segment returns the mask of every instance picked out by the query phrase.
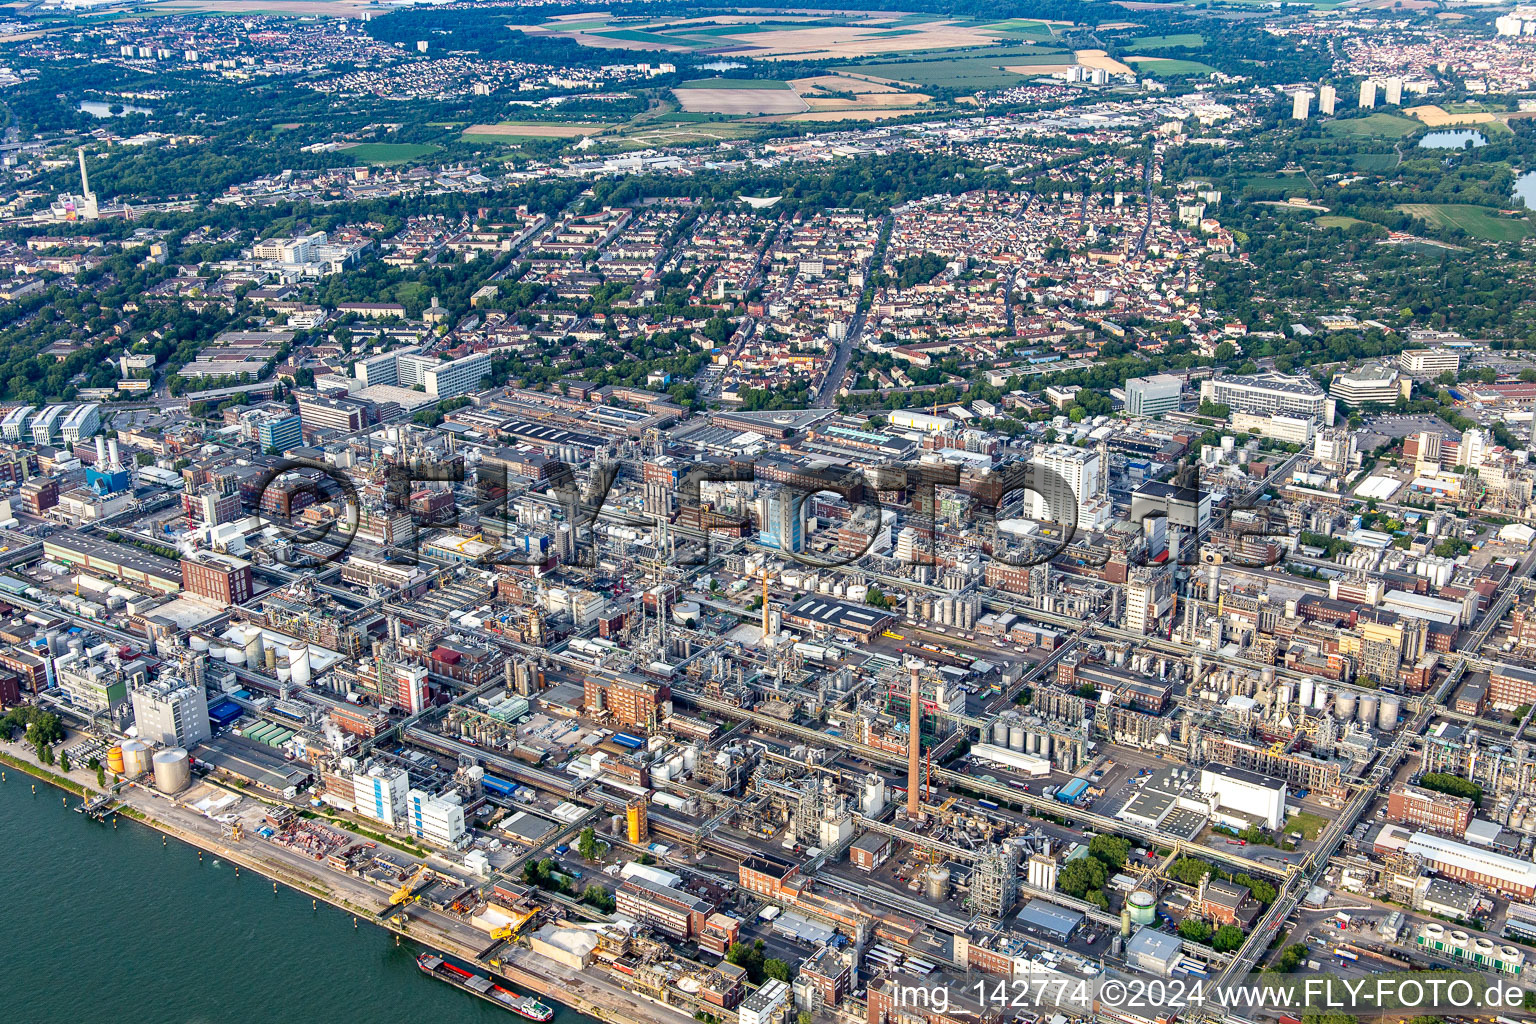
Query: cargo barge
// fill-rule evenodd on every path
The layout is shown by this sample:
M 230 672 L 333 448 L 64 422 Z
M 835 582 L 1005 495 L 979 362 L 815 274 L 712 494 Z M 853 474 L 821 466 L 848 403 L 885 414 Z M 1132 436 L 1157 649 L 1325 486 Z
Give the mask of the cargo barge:
M 553 1017 L 553 1009 L 529 996 L 519 995 L 492 982 L 489 978 L 457 967 L 449 963 L 439 954 L 424 952 L 417 957 L 417 964 L 423 972 L 534 1021 L 547 1022 Z

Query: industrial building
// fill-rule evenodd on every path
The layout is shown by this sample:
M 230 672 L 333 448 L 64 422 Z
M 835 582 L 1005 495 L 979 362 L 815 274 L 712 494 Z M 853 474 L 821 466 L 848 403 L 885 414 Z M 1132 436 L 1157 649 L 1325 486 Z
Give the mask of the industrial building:
M 461 801 L 456 794 L 434 797 L 412 787 L 407 794 L 409 831 L 413 836 L 440 846 L 451 846 L 463 835 L 466 829 L 464 810 Z
M 1066 943 L 1070 941 L 1086 919 L 1085 914 L 1041 899 L 1032 899 L 1021 908 L 1016 916 L 1017 923 L 1025 930 L 1045 937 L 1055 942 Z
M 147 588 L 165 593 L 175 593 L 181 589 L 182 577 L 178 564 L 169 559 L 122 544 L 71 531 L 47 537 L 44 541 L 44 554 L 50 560 L 128 582 L 141 584 Z
M 210 738 L 212 733 L 205 688 L 200 684 L 188 683 L 174 676 L 163 676 L 135 687 L 132 693 L 132 704 L 139 738 L 164 746 L 191 747 Z
M 1241 768 L 1225 766 L 1209 766 L 1201 769 L 1201 793 L 1213 798 L 1213 818 L 1224 823 L 1242 827 L 1256 823 L 1272 831 L 1279 830 L 1284 823 L 1287 785 L 1284 781 Z
M 1218 375 L 1201 382 L 1201 400 L 1227 406 L 1231 411 L 1265 415 L 1279 413 L 1305 418 L 1315 423 L 1332 424 L 1333 404 L 1318 385 L 1307 375 L 1289 375 L 1271 372 L 1249 375 Z
M 807 595 L 784 612 L 784 622 L 790 625 L 803 627 L 818 635 L 829 632 L 867 643 L 888 628 L 895 620 L 891 614 L 867 605 L 856 605 L 815 595 Z
M 1464 835 L 1472 821 L 1475 805 L 1470 798 L 1437 792 L 1399 782 L 1390 787 L 1386 818 L 1398 824 L 1414 825 L 1432 831 L 1455 836 Z

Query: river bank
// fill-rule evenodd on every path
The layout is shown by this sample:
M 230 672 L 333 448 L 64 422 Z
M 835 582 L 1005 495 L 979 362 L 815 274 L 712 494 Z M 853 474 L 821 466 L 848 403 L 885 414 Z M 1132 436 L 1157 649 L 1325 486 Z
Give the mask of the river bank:
M 280 884 L 310 900 L 312 910 L 322 912 L 322 903 L 351 917 L 350 931 L 395 932 L 389 942 L 414 956 L 413 944 L 424 945 L 478 965 L 481 971 L 498 975 L 521 990 L 531 992 L 557 1008 L 556 1024 L 591 1024 L 591 1019 L 648 1024 L 682 1024 L 690 1019 L 687 1015 L 637 998 L 594 974 L 575 971 L 532 954 L 526 948 L 503 946 L 499 953 L 502 963 L 496 970 L 474 959 L 489 942 L 485 933 L 461 921 L 416 906 L 404 927 L 376 915 L 387 902 L 387 895 L 364 880 L 338 872 L 285 848 L 249 837 L 237 842 L 219 833 L 218 824 L 153 790 L 130 786 L 118 795 L 126 805 L 117 813 L 198 851 L 200 864 L 232 869 L 235 880 L 242 873 L 271 881 L 274 895 Z M 29 747 L 0 743 L 0 772 L 9 775 L 7 789 L 23 785 L 16 772 L 38 781 L 36 800 L 52 800 L 47 794 L 69 793 L 53 809 L 78 820 L 74 807 L 96 793 L 94 774 L 78 768 L 66 774 L 36 762 Z M 507 1019 L 505 1011 L 481 1003 L 497 1019 Z M 117 826 L 117 822 L 86 830 L 104 834 Z M 171 890 L 156 897 L 174 900 L 178 894 Z M 232 1020 L 221 1015 L 198 1020 L 221 1021 Z M 379 929 L 363 929 L 366 924 L 378 925 Z

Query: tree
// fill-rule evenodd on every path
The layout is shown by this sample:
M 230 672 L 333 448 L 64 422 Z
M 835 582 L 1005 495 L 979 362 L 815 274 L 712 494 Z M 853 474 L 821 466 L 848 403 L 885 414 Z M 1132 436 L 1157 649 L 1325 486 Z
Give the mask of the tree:
M 65 751 L 60 753 L 59 762 L 59 767 L 62 772 L 67 773 L 70 771 L 70 763 L 67 751 Z
M 763 972 L 765 977 L 789 983 L 791 979 L 791 968 L 785 961 L 775 958 L 769 958 L 763 962 Z
M 98 763 L 95 767 L 97 785 L 98 789 L 106 789 L 105 771 L 102 765 Z
M 1190 941 L 1205 943 L 1211 936 L 1212 932 L 1209 924 L 1201 919 L 1191 917 L 1182 921 L 1177 929 L 1180 936 Z
M 581 901 L 605 913 L 612 913 L 617 905 L 612 893 L 602 886 L 595 883 L 591 883 L 586 886 L 581 895 Z
M 1451 795 L 1465 797 L 1472 800 L 1476 806 L 1480 806 L 1483 791 L 1481 787 L 1467 779 L 1444 773 L 1428 773 L 1421 778 L 1419 785 L 1423 788 Z
M 732 944 L 727 954 L 727 961 L 745 970 L 749 981 L 756 984 L 763 980 L 765 967 L 763 952 L 764 944 L 762 940 L 757 940 L 752 946 L 738 942 Z
M 1212 939 L 1212 945 L 1218 952 L 1231 952 L 1241 947 L 1245 939 L 1243 931 L 1235 925 L 1229 924 L 1224 924 L 1217 929 Z
M 1129 856 L 1130 846 L 1129 841 L 1117 836 L 1109 835 L 1096 835 L 1089 842 L 1089 855 L 1098 859 L 1111 869 L 1118 869 L 1124 866 Z
M 1294 971 L 1306 960 L 1308 953 L 1307 947 L 1303 944 L 1298 943 L 1287 947 L 1276 961 L 1276 966 L 1281 972 L 1290 973 Z
M 1058 873 L 1057 886 L 1061 891 L 1080 899 L 1087 898 L 1087 893 L 1104 890 L 1108 875 L 1104 863 L 1093 857 L 1070 860 Z
M 55 762 L 55 757 L 52 747 L 45 745 L 39 745 L 38 751 L 40 759 L 44 765 L 53 766 Z
M 870 586 L 867 593 L 866 602 L 870 605 L 878 608 L 885 609 L 890 608 L 890 601 L 879 587 L 875 586 Z
M 811 1014 L 807 1011 L 799 1011 L 797 1018 L 797 1024 L 812 1024 L 813 1019 Z

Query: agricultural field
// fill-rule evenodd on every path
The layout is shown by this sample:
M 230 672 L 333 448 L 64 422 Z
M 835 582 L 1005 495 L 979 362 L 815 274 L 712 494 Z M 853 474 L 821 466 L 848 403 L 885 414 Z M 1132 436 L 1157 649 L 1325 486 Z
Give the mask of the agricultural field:
M 1370 222 L 1364 221 L 1353 217 L 1341 215 L 1323 215 L 1315 218 L 1312 223 L 1319 227 L 1326 228 L 1333 228 L 1348 229 L 1356 226 L 1365 225 L 1369 226 Z
M 1180 47 L 1193 48 L 1199 48 L 1205 46 L 1205 41 L 1202 35 L 1195 33 L 1183 33 L 1174 35 L 1160 36 L 1146 36 L 1134 38 L 1125 44 L 1126 48 L 1136 50 L 1148 50 Z
M 424 143 L 360 143 L 343 148 L 344 152 L 364 163 L 379 166 L 386 166 L 400 164 L 418 160 L 435 152 L 440 148 L 436 145 Z
M 468 126 L 462 137 L 466 141 L 511 141 L 519 139 L 573 139 L 585 136 L 595 136 L 612 129 L 615 125 L 608 123 L 574 122 L 503 122 L 492 124 L 480 124 Z
M 723 80 L 733 82 L 728 86 L 695 85 L 674 90 L 673 94 L 684 111 L 720 114 L 781 114 L 802 112 L 810 109 L 810 104 L 785 83 L 775 83 L 767 88 L 743 87 L 743 80 Z
M 1329 133 L 1336 135 L 1352 135 L 1391 139 L 1397 139 L 1409 135 L 1423 127 L 1419 121 L 1384 113 L 1373 113 L 1365 117 L 1336 120 L 1327 123 L 1325 130 Z
M 1139 56 L 1130 56 L 1125 60 L 1133 65 L 1138 73 L 1160 77 L 1167 77 L 1183 75 L 1197 75 L 1214 73 L 1216 69 L 1199 61 Z
M 680 83 L 675 89 L 699 89 L 790 90 L 792 87 L 790 82 L 765 79 L 717 78 L 693 80 Z
M 932 97 L 922 93 L 905 92 L 893 85 L 834 74 L 798 79 L 791 83 L 813 111 L 864 110 L 880 110 L 907 107 L 931 101 Z
M 932 61 L 918 61 L 884 64 L 865 64 L 837 69 L 843 71 L 854 71 L 877 78 L 925 88 L 945 88 L 966 92 L 1009 88 L 1025 80 L 1027 75 L 1005 69 L 1005 64 L 1024 63 L 1018 58 L 975 57 Z M 1048 65 L 1063 66 L 1072 63 L 1072 58 L 1065 54 L 1030 56 L 1028 66 L 1038 68 Z M 1033 74 L 1043 73 L 1037 70 Z
M 1047 41 L 1054 37 L 1052 23 L 1023 18 L 989 22 L 921 14 L 839 12 L 799 17 L 778 14 L 718 16 L 690 19 L 630 19 L 558 18 L 519 28 L 536 34 L 557 35 L 593 47 L 624 47 L 705 54 L 714 53 L 745 56 L 757 59 L 834 59 L 961 50 L 1012 40 Z
M 1528 218 L 1515 218 L 1500 216 L 1496 211 L 1483 207 L 1465 205 L 1399 204 L 1396 209 L 1413 217 L 1421 219 L 1435 227 L 1460 229 L 1471 237 L 1494 242 L 1518 241 L 1530 236 L 1534 231 Z
M 1423 105 L 1404 109 L 1404 113 L 1421 121 L 1426 125 L 1433 128 L 1462 125 L 1487 124 L 1495 121 L 1494 115 L 1485 111 L 1450 112 L 1437 105 Z

